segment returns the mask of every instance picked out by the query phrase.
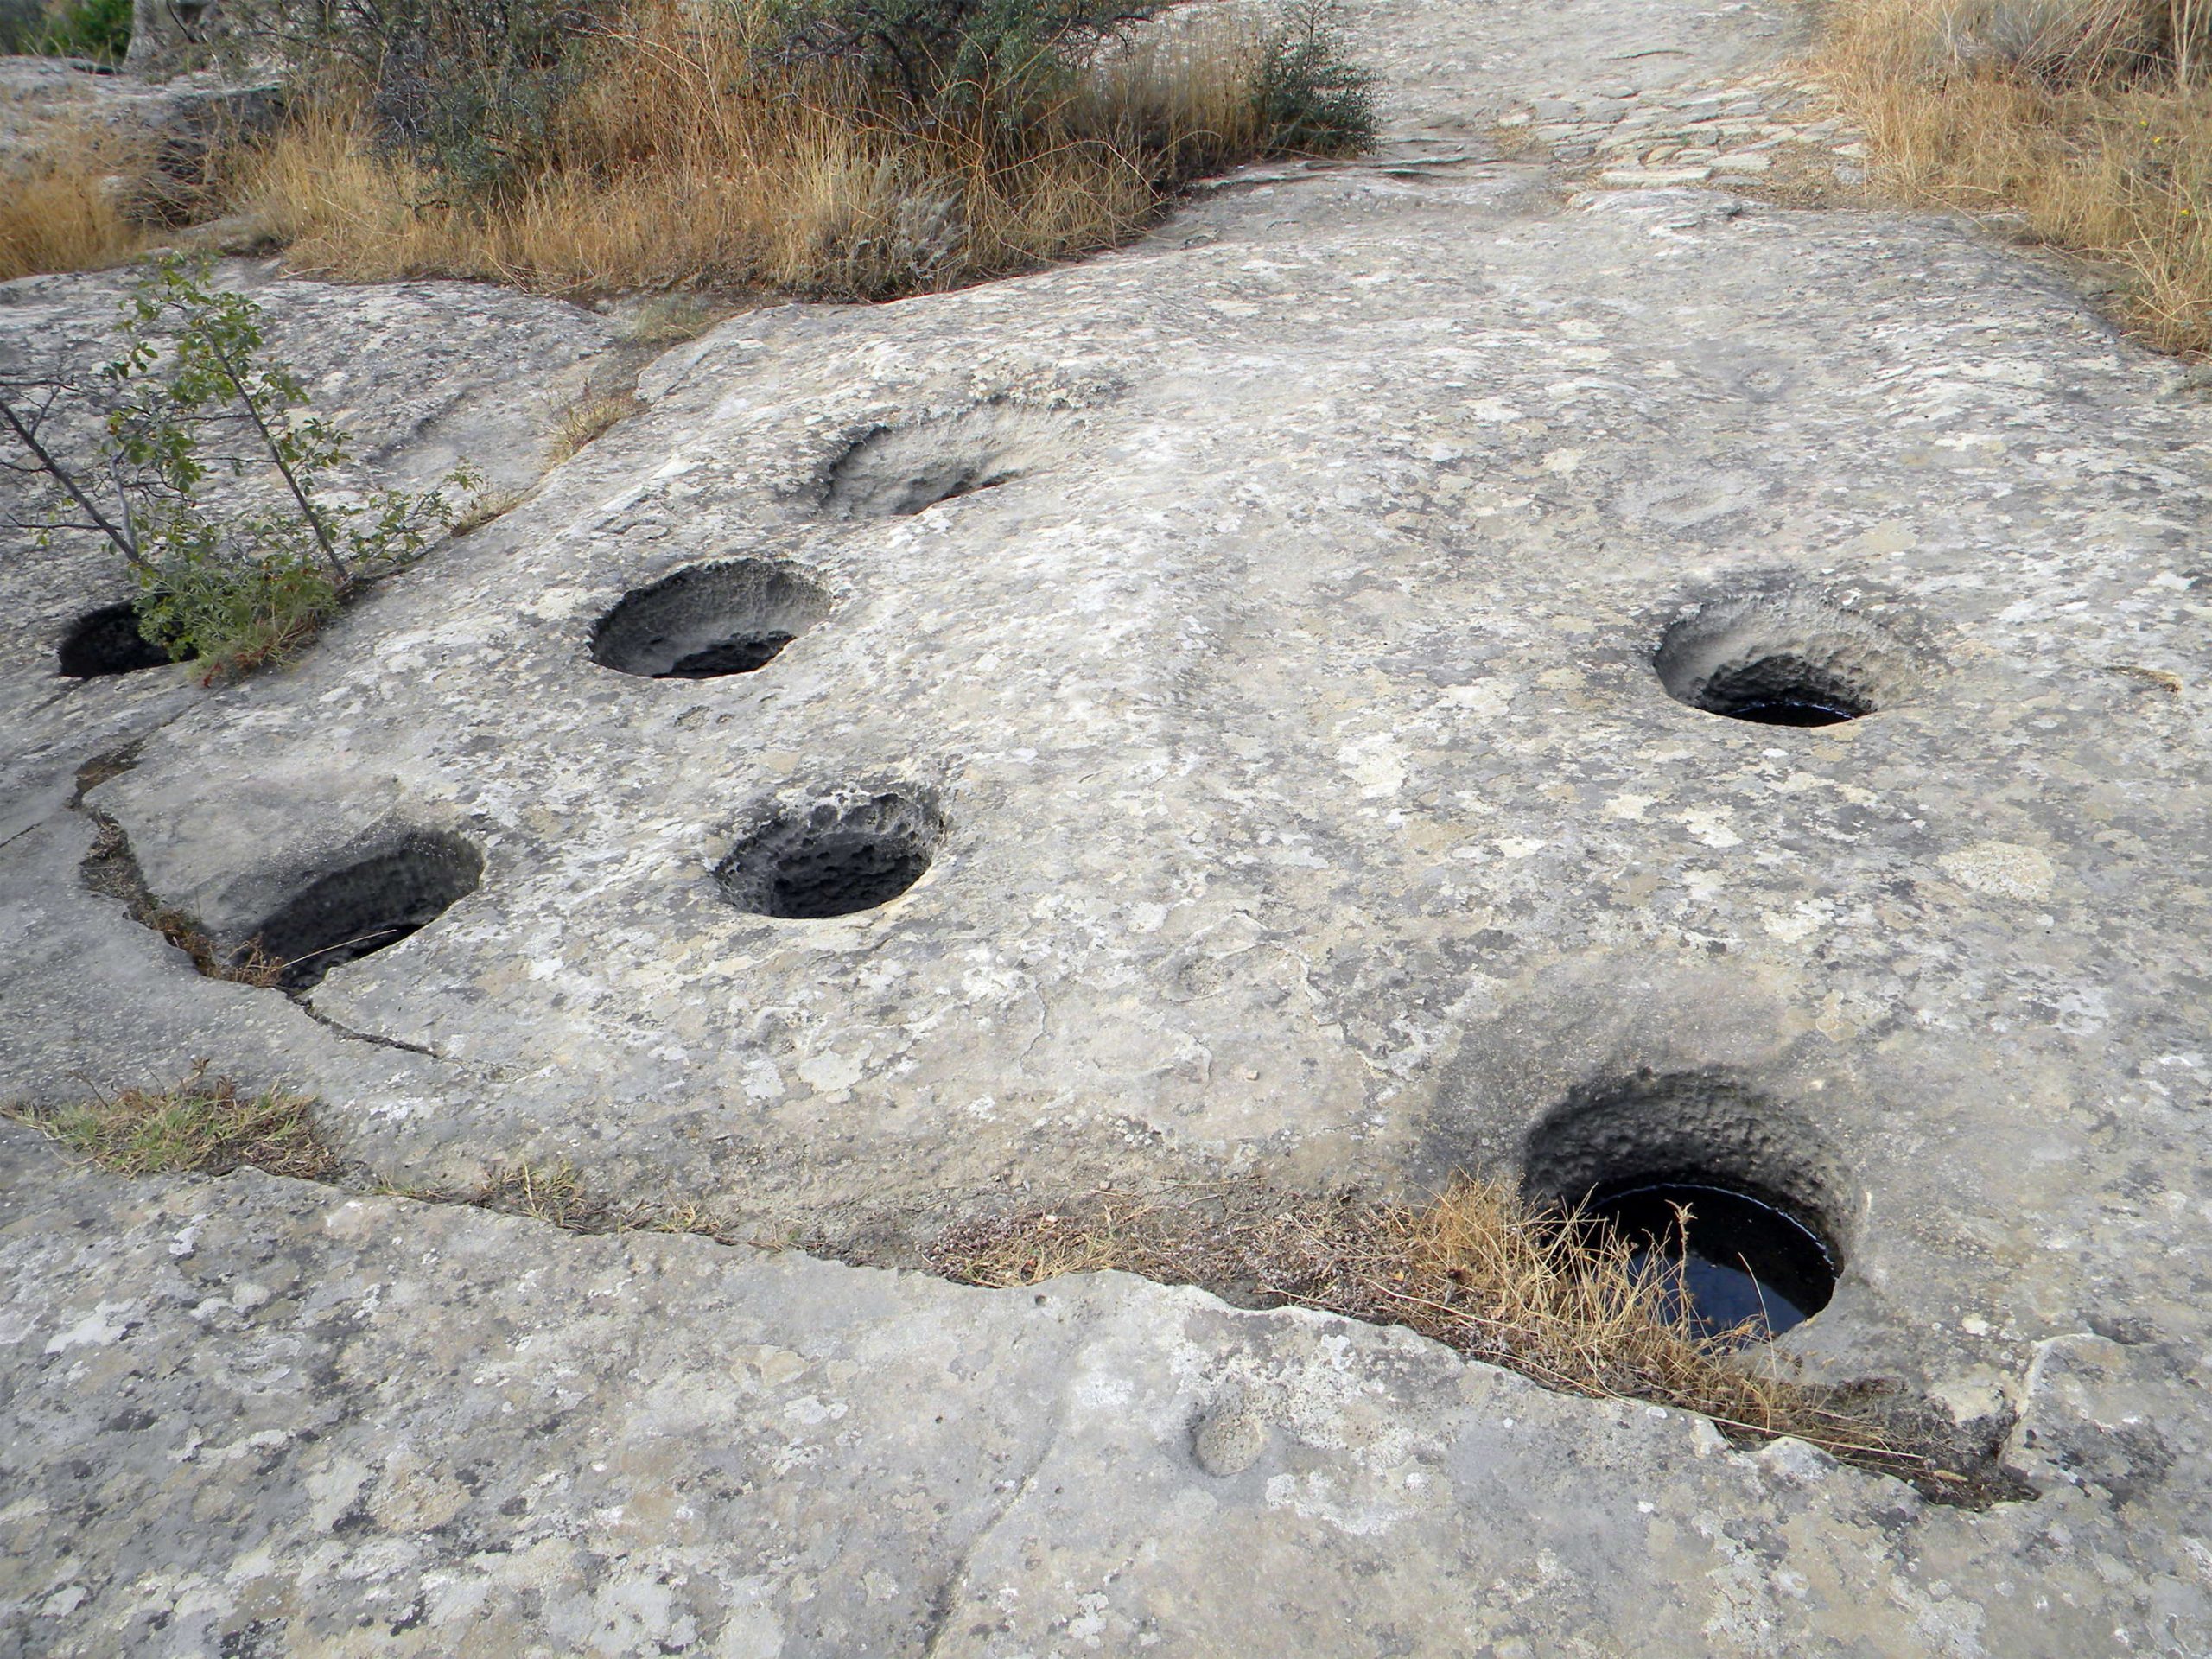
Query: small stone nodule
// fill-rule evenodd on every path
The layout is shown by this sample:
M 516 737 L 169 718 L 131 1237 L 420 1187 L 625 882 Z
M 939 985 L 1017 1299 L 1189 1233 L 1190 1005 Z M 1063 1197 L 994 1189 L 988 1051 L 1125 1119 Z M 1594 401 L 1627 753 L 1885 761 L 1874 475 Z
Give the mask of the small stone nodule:
M 321 877 L 283 906 L 256 930 L 248 949 L 278 966 L 276 984 L 296 995 L 314 988 L 332 969 L 388 947 L 419 931 L 477 887 L 484 867 L 480 852 L 456 836 L 422 831 L 408 833 L 397 844 Z
M 1198 1425 L 1193 1435 L 1192 1454 L 1201 1469 L 1216 1478 L 1226 1478 L 1242 1472 L 1257 1460 L 1266 1444 L 1266 1427 L 1251 1411 L 1231 1406 L 1211 1412 Z
M 1788 1211 L 1749 1195 L 1713 1185 L 1669 1183 L 1618 1185 L 1593 1194 L 1582 1212 L 1593 1224 L 1611 1228 L 1634 1248 L 1638 1263 L 1650 1262 L 1666 1275 L 1675 1311 L 1706 1335 L 1750 1327 L 1768 1337 L 1790 1329 L 1824 1308 L 1834 1293 L 1835 1262 L 1817 1233 Z
M 135 605 L 125 602 L 97 608 L 77 619 L 62 639 L 58 648 L 57 672 L 63 677 L 83 679 L 119 675 L 168 664 L 173 659 L 165 649 L 142 636 Z
M 925 803 L 894 792 L 821 802 L 807 810 L 779 815 L 741 841 L 716 868 L 716 879 L 726 899 L 740 910 L 782 919 L 823 919 L 875 908 L 902 894 L 926 872 L 944 824 L 941 815 Z
M 696 680 L 754 672 L 766 665 L 830 611 L 830 595 L 820 585 L 791 567 L 765 560 L 741 559 L 689 568 L 628 595 L 606 613 L 594 629 L 590 655 L 601 665 L 643 677 Z

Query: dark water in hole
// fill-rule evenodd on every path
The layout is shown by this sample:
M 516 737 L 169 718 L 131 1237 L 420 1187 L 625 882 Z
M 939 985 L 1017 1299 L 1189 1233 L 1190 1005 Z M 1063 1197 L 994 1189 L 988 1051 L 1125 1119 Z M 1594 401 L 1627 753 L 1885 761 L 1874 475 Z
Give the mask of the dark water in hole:
M 770 663 L 796 636 L 788 632 L 774 632 L 734 638 L 689 654 L 654 677 L 698 679 L 753 672 Z
M 1861 711 L 1842 704 L 1806 697 L 1772 697 L 1745 700 L 1715 710 L 1726 717 L 1770 725 L 1799 728 L 1815 728 L 1840 723 L 1860 717 Z
M 1640 1262 L 1656 1251 L 1669 1268 L 1682 1268 L 1681 1287 L 1692 1323 L 1708 1335 L 1755 1320 L 1770 1334 L 1787 1331 L 1824 1308 L 1834 1293 L 1836 1267 L 1819 1236 L 1781 1210 L 1745 1195 L 1706 1185 L 1669 1184 L 1627 1188 L 1596 1197 L 1586 1208 L 1589 1217 L 1609 1224 L 1637 1245 Z M 1674 1206 L 1688 1210 L 1687 1238 Z

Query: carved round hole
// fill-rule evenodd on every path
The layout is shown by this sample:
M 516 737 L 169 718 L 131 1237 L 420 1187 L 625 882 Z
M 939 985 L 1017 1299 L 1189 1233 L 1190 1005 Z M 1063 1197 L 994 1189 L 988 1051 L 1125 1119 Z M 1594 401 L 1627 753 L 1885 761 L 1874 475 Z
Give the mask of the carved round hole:
M 1841 1179 L 1835 1159 L 1810 1125 L 1725 1077 L 1700 1073 L 1638 1078 L 1578 1091 L 1535 1128 L 1527 1142 L 1522 1185 L 1529 1198 L 1585 1215 L 1592 1227 L 1611 1227 L 1637 1255 L 1669 1276 L 1669 1294 L 1685 1319 L 1708 1333 L 1745 1328 L 1751 1336 L 1784 1332 L 1821 1310 L 1832 1296 L 1842 1262 L 1837 1223 Z
M 1631 1246 L 1638 1262 L 1648 1263 L 1667 1277 L 1669 1299 L 1681 1316 L 1707 1335 L 1748 1328 L 1761 1334 L 1776 1334 L 1794 1327 L 1827 1306 L 1834 1293 L 1837 1271 L 1833 1254 L 1818 1234 L 1783 1207 L 1727 1186 L 1688 1182 L 1631 1183 L 1593 1192 L 1584 1209 L 1592 1224 L 1610 1228 Z
M 945 823 L 935 806 L 912 795 L 891 792 L 841 794 L 777 812 L 741 838 L 717 868 L 715 874 L 727 900 L 742 911 L 779 918 L 819 919 L 850 914 L 880 906 L 903 893 L 927 871 Z
M 140 632 L 135 605 L 127 602 L 99 607 L 79 617 L 63 636 L 58 649 L 58 672 L 66 677 L 87 678 L 119 675 L 168 664 L 173 660 L 166 649 L 145 639 Z
M 1652 662 L 1668 695 L 1691 707 L 1726 717 L 1771 726 L 1815 728 L 1859 719 L 1904 695 L 1916 677 L 1908 655 L 1885 629 L 1863 615 L 1802 591 L 1783 588 L 1708 601 L 1677 618 L 1664 632 Z
M 276 984 L 295 994 L 311 988 L 334 968 L 391 946 L 417 931 L 475 889 L 482 875 L 482 854 L 459 836 L 415 830 L 396 842 L 315 880 L 265 919 L 238 957 L 250 961 L 255 950 L 276 969 Z
M 830 597 L 820 585 L 791 567 L 764 560 L 741 559 L 685 569 L 626 597 L 601 618 L 594 631 L 590 654 L 597 663 L 626 673 L 657 678 L 699 679 L 753 672 L 772 660 L 788 644 L 829 613 Z

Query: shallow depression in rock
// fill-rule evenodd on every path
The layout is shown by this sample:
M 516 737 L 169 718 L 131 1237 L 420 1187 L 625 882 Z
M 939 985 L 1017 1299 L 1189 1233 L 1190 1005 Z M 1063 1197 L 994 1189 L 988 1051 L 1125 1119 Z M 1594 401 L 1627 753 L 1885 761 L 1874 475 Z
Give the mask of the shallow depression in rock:
M 939 418 L 876 429 L 856 438 L 830 467 L 823 492 L 824 510 L 849 518 L 912 516 L 938 504 L 994 488 L 1026 475 L 1058 455 L 1064 445 L 1053 424 L 1035 413 L 990 404 Z
M 277 984 L 295 994 L 311 988 L 335 967 L 383 950 L 421 930 L 479 885 L 484 866 L 480 852 L 461 837 L 437 832 L 416 831 L 317 879 L 270 916 L 254 932 L 253 943 L 267 960 L 277 965 Z
M 166 650 L 144 638 L 140 632 L 135 605 L 126 602 L 104 607 L 84 614 L 73 623 L 59 644 L 57 671 L 65 677 L 88 678 L 118 675 L 168 664 L 173 660 Z
M 789 644 L 828 613 L 831 599 L 821 584 L 795 568 L 767 560 L 738 559 L 687 568 L 626 596 L 601 618 L 594 630 L 590 652 L 594 661 L 622 672 L 647 677 L 699 679 L 753 672 L 772 661 Z
M 715 872 L 724 897 L 740 910 L 781 919 L 820 919 L 850 914 L 880 906 L 906 892 L 927 871 L 944 826 L 941 813 L 924 799 L 893 791 L 832 798 L 778 813 L 740 841 Z

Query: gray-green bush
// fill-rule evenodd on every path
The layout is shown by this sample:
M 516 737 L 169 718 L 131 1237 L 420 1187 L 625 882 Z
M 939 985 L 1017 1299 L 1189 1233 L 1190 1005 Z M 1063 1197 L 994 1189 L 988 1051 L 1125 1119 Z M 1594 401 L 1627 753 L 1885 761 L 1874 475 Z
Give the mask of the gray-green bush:
M 140 631 L 178 658 L 200 658 L 213 675 L 248 670 L 296 651 L 360 583 L 411 563 L 458 514 L 447 493 L 477 482 L 466 467 L 426 493 L 386 491 L 341 500 L 330 486 L 346 456 L 346 434 L 304 411 L 308 394 L 290 368 L 266 354 L 260 308 L 245 296 L 212 287 L 207 258 L 170 252 L 147 260 L 118 319 L 120 354 L 91 377 L 0 378 L 0 423 L 21 454 L 4 465 L 44 485 L 45 502 L 20 523 L 46 544 L 67 533 L 103 539 L 138 578 Z M 206 486 L 219 474 L 257 479 L 239 505 L 213 505 Z

